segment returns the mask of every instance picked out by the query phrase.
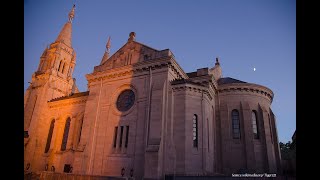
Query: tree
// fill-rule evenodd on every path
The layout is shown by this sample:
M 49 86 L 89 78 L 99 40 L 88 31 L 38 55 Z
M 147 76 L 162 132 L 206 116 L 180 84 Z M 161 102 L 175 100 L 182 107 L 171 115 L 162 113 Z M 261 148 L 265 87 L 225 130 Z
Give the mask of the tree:
M 281 159 L 284 160 L 285 164 L 283 164 L 283 168 L 284 174 L 290 175 L 294 175 L 295 176 L 296 157 L 296 150 L 295 143 L 291 143 L 289 140 L 287 143 L 283 143 L 281 142 L 279 143 L 280 147 L 281 155 Z
M 288 142 L 284 144 L 285 143 L 280 142 L 279 145 L 280 145 L 281 157 L 284 160 L 289 160 L 294 158 L 294 155 L 292 149 L 290 148 L 292 143 L 290 142 L 292 141 L 288 141 Z

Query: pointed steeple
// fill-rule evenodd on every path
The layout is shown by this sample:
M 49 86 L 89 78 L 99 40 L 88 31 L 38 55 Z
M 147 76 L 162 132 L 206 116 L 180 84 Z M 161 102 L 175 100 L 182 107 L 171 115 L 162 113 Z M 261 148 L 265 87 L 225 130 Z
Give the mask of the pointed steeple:
M 68 20 L 71 24 L 72 22 L 72 21 L 75 15 L 74 16 L 75 5 L 74 3 L 72 10 L 69 12 L 69 20 Z
M 106 52 L 108 52 L 109 54 L 111 45 L 110 37 L 109 35 L 106 47 Z
M 72 47 L 71 39 L 72 37 L 72 21 L 74 18 L 75 5 L 74 4 L 71 11 L 70 11 L 68 16 L 69 16 L 68 22 L 65 24 L 58 36 L 55 42 L 62 42 L 66 44 L 67 46 Z
M 110 37 L 109 35 L 108 40 L 106 46 L 106 50 L 100 64 L 102 64 L 107 61 L 107 60 L 109 57 L 110 50 L 111 44 Z

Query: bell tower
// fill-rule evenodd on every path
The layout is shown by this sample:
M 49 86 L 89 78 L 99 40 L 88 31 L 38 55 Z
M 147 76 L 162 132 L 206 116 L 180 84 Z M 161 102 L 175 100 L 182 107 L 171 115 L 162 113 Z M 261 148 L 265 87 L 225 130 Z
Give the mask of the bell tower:
M 47 102 L 52 99 L 63 96 L 67 96 L 78 92 L 75 80 L 72 76 L 76 63 L 76 54 L 72 46 L 72 24 L 75 14 L 75 6 L 74 4 L 68 15 L 68 20 L 67 20 L 55 41 L 45 48 L 40 58 L 40 61 L 37 69 L 33 74 L 29 86 L 24 95 L 24 123 L 25 145 L 25 162 L 31 163 L 31 169 L 41 166 L 31 162 L 36 162 L 37 155 L 33 156 L 32 154 L 41 154 L 45 145 L 41 142 L 45 142 L 41 138 L 47 138 L 47 133 L 43 132 L 50 120 L 51 119 L 44 119 L 41 117 L 47 117 L 48 112 L 48 107 Z
M 72 46 L 72 22 L 74 15 L 75 6 L 74 6 L 69 14 L 69 18 L 59 34 L 56 40 L 47 47 L 42 54 L 40 58 L 40 62 L 37 70 L 34 75 L 36 76 L 42 74 L 47 74 L 55 76 L 60 79 L 68 81 L 72 78 L 72 74 L 75 66 L 76 58 L 76 54 Z

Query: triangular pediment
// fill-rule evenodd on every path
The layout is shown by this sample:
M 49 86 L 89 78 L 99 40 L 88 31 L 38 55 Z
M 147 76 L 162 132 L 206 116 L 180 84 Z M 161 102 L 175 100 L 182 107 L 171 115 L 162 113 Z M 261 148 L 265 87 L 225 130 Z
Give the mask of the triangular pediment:
M 102 60 L 101 64 L 100 65 L 95 67 L 95 70 L 100 71 L 116 68 L 128 65 L 134 64 L 139 62 L 151 60 L 163 56 L 163 51 L 160 51 L 135 41 L 132 41 L 128 42 L 118 50 L 109 58 L 106 61 Z

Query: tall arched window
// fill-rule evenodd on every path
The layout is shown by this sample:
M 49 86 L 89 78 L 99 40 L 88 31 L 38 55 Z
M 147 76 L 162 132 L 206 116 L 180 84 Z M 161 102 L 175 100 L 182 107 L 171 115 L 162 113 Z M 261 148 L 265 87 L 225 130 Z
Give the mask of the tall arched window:
M 259 139 L 259 132 L 258 127 L 257 116 L 256 111 L 252 111 L 252 125 L 254 137 L 254 139 Z
M 53 119 L 51 122 L 50 127 L 47 138 L 47 141 L 45 149 L 45 153 L 47 153 L 49 151 L 51 142 L 52 136 L 53 133 L 55 120 Z
M 232 126 L 233 138 L 236 139 L 240 139 L 240 125 L 239 114 L 238 110 L 234 110 L 236 109 L 232 110 Z
M 193 147 L 198 147 L 198 118 L 196 114 L 194 114 L 193 117 Z
M 67 150 L 66 149 L 67 143 L 69 130 L 70 128 L 70 122 L 71 120 L 69 116 L 67 120 L 66 120 L 64 132 L 61 146 L 61 151 Z

